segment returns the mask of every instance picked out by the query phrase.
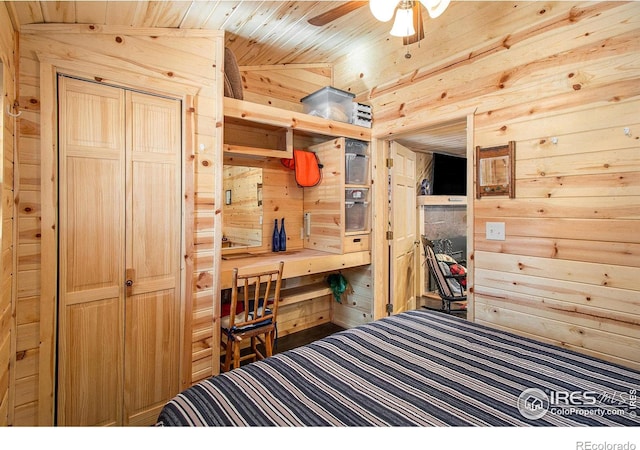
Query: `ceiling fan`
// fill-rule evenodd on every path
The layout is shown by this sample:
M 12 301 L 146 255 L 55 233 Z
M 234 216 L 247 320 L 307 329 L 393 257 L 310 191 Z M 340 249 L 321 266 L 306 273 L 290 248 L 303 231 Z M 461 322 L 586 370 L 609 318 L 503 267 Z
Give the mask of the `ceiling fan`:
M 403 37 L 403 44 L 407 45 L 419 41 L 424 38 L 424 31 L 422 21 L 422 12 L 421 5 L 425 7 L 430 17 L 437 18 L 447 7 L 451 0 L 401 0 L 396 2 L 387 0 L 371 0 L 370 2 L 364 1 L 350 1 L 312 18 L 308 22 L 315 26 L 323 26 L 337 19 L 370 3 L 371 11 L 378 20 L 385 22 L 389 21 L 396 14 L 396 20 L 390 34 Z M 400 24 L 401 18 L 405 20 L 405 24 Z M 413 28 L 409 27 L 407 23 L 412 23 Z
M 339 6 L 338 6 L 327 11 L 308 20 L 308 23 L 315 26 L 324 26 L 333 21 L 347 14 L 368 4 L 368 1 L 348 1 Z

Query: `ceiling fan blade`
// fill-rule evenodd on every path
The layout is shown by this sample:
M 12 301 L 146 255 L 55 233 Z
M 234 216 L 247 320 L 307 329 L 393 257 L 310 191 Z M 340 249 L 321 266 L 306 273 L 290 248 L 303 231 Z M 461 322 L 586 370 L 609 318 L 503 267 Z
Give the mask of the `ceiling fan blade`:
M 350 1 L 345 3 L 326 12 L 316 16 L 308 20 L 308 23 L 315 26 L 323 26 L 347 14 L 368 4 L 368 1 Z
M 424 39 L 423 15 L 422 12 L 421 5 L 419 1 L 414 1 L 413 8 L 413 23 L 416 33 L 410 36 L 403 38 L 403 45 L 409 45 Z

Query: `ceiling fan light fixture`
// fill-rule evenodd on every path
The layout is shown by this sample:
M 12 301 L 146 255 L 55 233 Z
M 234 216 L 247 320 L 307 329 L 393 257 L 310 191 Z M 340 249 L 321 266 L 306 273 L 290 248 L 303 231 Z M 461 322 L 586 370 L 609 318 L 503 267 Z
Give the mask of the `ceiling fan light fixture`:
M 422 4 L 427 10 L 430 17 L 434 19 L 440 16 L 447 8 L 449 6 L 450 0 L 419 0 Z
M 376 19 L 382 22 L 387 22 L 393 18 L 394 12 L 398 4 L 398 1 L 384 0 L 370 0 L 369 4 L 371 12 Z
M 391 36 L 403 37 L 413 36 L 416 32 L 413 23 L 413 10 L 411 6 L 405 8 L 405 5 L 401 5 L 397 10 L 395 19 L 394 24 L 390 32 Z

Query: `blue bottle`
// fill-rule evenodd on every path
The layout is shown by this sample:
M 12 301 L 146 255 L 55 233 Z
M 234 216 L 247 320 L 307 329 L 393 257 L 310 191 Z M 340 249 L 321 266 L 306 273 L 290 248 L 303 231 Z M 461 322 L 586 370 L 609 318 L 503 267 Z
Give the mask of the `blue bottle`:
M 282 251 L 286 251 L 286 237 L 285 224 L 285 220 L 283 217 L 281 220 L 281 227 L 279 233 L 279 250 Z
M 274 228 L 272 238 L 272 251 L 277 253 L 280 249 L 280 238 L 278 230 L 278 220 L 274 218 Z

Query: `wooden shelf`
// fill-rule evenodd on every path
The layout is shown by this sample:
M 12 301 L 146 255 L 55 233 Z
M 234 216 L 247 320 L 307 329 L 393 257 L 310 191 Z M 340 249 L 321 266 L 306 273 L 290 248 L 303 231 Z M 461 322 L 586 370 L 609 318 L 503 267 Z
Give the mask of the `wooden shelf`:
M 225 121 L 229 119 L 248 121 L 258 128 L 262 125 L 269 127 L 281 127 L 291 129 L 295 133 L 327 136 L 332 137 L 345 137 L 367 141 L 371 141 L 371 130 L 367 128 L 342 122 L 329 120 L 299 112 L 289 111 L 274 107 L 231 98 L 224 97 L 224 111 Z
M 223 148 L 225 156 L 241 156 L 246 155 L 264 157 L 289 158 L 293 158 L 293 129 L 277 125 L 261 124 L 257 124 L 249 120 L 225 115 L 224 124 L 224 139 Z
M 331 288 L 324 282 L 316 283 L 288 288 L 281 289 L 280 305 L 290 304 L 298 302 L 312 299 L 332 294 Z
M 417 204 L 420 206 L 427 206 L 450 205 L 467 205 L 467 196 L 443 195 L 422 195 L 417 197 Z
M 223 148 L 225 155 L 234 156 L 242 156 L 249 155 L 266 157 L 287 158 L 293 158 L 293 146 L 287 146 L 287 148 L 283 150 L 262 148 L 230 144 L 224 143 Z

